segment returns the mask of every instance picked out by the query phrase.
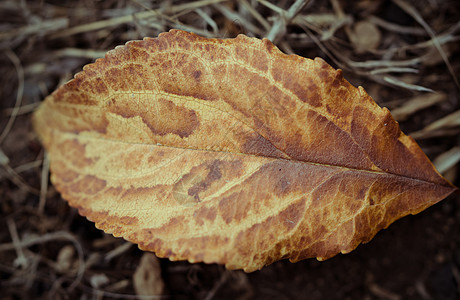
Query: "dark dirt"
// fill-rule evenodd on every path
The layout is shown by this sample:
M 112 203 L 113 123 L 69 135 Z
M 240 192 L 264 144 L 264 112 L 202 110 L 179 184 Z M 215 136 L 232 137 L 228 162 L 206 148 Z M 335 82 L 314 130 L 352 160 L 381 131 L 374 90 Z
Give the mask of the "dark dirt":
M 124 241 L 105 234 L 67 205 L 53 187 L 49 185 L 43 213 L 39 211 L 39 192 L 41 188 L 43 150 L 31 128 L 30 114 L 42 99 L 99 55 L 85 50 L 106 51 L 129 40 L 150 36 L 184 25 L 210 32 L 214 29 L 192 8 L 177 15 L 168 11 L 166 6 L 179 4 L 186 1 L 165 1 L 161 5 L 154 1 L 19 1 L 7 0 L 0 4 L 0 135 L 6 127 L 19 91 L 23 92 L 19 113 L 10 131 L 0 143 L 0 149 L 8 159 L 0 162 L 0 299 L 136 299 L 132 278 L 143 253 L 133 245 L 108 258 L 113 249 L 123 249 Z M 405 217 L 379 233 L 372 241 L 345 255 L 339 255 L 322 263 L 311 258 L 294 264 L 287 261 L 279 261 L 259 271 L 248 274 L 241 271 L 226 271 L 222 266 L 160 260 L 162 277 L 166 287 L 163 298 L 172 299 L 460 299 L 460 198 L 457 193 L 417 215 Z M 378 103 L 391 109 L 403 105 L 406 100 L 426 93 L 393 85 L 371 71 L 377 68 L 356 67 L 349 61 L 360 62 L 384 60 L 401 61 L 422 58 L 417 64 L 403 67 L 416 69 L 419 73 L 405 72 L 388 73 L 399 80 L 446 94 L 445 101 L 417 111 L 399 124 L 405 133 L 416 132 L 460 108 L 459 89 L 434 45 L 424 47 L 419 44 L 430 40 L 422 26 L 395 1 L 371 1 L 361 0 L 349 5 L 347 1 L 315 1 L 303 8 L 300 15 L 322 15 L 333 14 L 338 18 L 341 12 L 351 17 L 349 23 L 338 28 L 329 40 L 318 40 L 329 27 L 325 25 L 299 25 L 292 22 L 277 42 L 281 49 L 309 57 L 321 56 L 334 66 L 343 68 L 345 77 L 355 85 L 363 85 Z M 437 35 L 447 34 L 451 41 L 441 44 L 456 75 L 460 73 L 459 1 L 403 1 L 413 7 Z M 206 6 L 201 10 L 216 22 L 218 37 L 232 37 L 239 33 L 262 37 L 267 31 L 241 8 L 243 2 L 232 1 L 219 4 L 236 13 L 231 17 L 218 5 Z M 379 25 L 380 45 L 362 52 L 357 51 L 347 32 L 359 21 L 368 20 L 372 16 L 414 31 L 408 33 L 390 30 Z M 459 122 L 430 134 L 421 135 L 416 139 L 431 160 L 460 144 Z M 162 16 L 148 22 L 137 20 L 96 29 L 90 28 L 76 34 L 65 33 L 66 28 L 130 14 L 134 11 L 144 11 L 164 7 Z M 249 1 L 270 25 L 278 14 L 256 1 Z M 443 174 L 459 187 L 458 162 Z M 86 264 L 80 282 L 76 282 L 79 246 Z M 69 22 L 56 31 L 57 25 L 46 27 L 45 22 L 59 18 Z M 23 247 L 10 246 L 15 239 L 23 241 L 37 239 L 36 243 Z M 70 245 L 74 249 L 69 259 L 61 261 L 62 250 Z M 292 5 L 292 1 L 278 1 L 277 6 L 286 10 Z M 237 18 L 238 14 L 252 21 L 255 29 Z M 62 49 L 82 49 L 80 53 L 65 54 Z M 67 261 L 74 265 L 63 271 L 61 265 Z M 97 285 L 95 279 L 105 275 L 104 283 Z M 14 65 L 14 56 L 20 62 L 19 72 Z M 61 234 L 47 240 L 49 234 Z M 17 80 L 21 70 L 25 76 Z M 56 32 L 64 35 L 55 37 Z

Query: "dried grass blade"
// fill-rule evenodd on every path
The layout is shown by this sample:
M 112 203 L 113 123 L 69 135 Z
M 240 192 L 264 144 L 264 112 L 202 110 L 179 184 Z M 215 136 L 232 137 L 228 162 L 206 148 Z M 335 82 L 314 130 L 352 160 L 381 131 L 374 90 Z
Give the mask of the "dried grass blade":
M 410 90 L 412 90 L 422 92 L 435 92 L 432 89 L 417 85 L 411 84 L 404 82 L 399 79 L 392 77 L 388 76 L 384 76 L 383 79 L 385 81 L 396 86 Z

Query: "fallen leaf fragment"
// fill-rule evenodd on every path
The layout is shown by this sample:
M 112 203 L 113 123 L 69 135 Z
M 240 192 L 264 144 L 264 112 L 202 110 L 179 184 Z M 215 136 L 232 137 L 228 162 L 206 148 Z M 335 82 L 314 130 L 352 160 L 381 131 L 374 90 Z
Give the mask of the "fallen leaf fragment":
M 379 107 L 361 87 L 355 88 L 343 78 L 341 70 L 335 70 L 320 58 L 313 60 L 281 53 L 271 42 L 241 35 L 234 39 L 209 39 L 179 30 L 173 30 L 158 37 L 130 42 L 107 53 L 106 57 L 84 67 L 82 72 L 47 98 L 34 115 L 34 127 L 50 157 L 53 184 L 66 200 L 100 229 L 138 244 L 140 248 L 174 260 L 225 264 L 227 268 L 254 271 L 278 260 L 288 258 L 293 262 L 314 256 L 321 260 L 352 251 L 361 243 L 370 241 L 376 233 L 401 217 L 419 212 L 443 199 L 457 189 L 440 175 L 413 139 L 403 134 L 387 109 Z
M 75 252 L 74 247 L 70 245 L 65 245 L 67 246 L 62 247 L 58 254 L 57 259 L 56 268 L 58 272 L 63 273 L 69 271 L 72 267 L 74 263 L 74 258 Z
M 142 256 L 138 266 L 133 276 L 133 284 L 137 295 L 146 295 L 150 296 L 157 295 L 161 295 L 164 290 L 164 284 L 163 280 L 161 276 L 161 268 L 159 260 L 156 256 L 151 253 L 144 253 Z
M 350 33 L 350 38 L 353 45 L 355 49 L 358 53 L 363 53 L 369 50 L 373 50 L 377 49 L 381 41 L 381 33 L 376 25 L 369 21 L 360 21 L 355 23 L 353 30 Z

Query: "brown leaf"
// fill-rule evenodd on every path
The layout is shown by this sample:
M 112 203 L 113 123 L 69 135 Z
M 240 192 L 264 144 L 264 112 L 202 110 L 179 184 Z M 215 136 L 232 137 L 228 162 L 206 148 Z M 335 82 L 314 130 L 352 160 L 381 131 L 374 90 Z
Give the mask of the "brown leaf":
M 246 271 L 253 271 L 280 259 L 288 258 L 293 262 L 314 256 L 321 260 L 352 251 L 362 242 L 368 242 L 377 232 L 403 216 L 417 213 L 448 196 L 456 189 L 440 175 L 412 138 L 403 134 L 387 109 L 379 107 L 361 87 L 355 88 L 343 78 L 341 70 L 335 70 L 320 58 L 313 60 L 281 53 L 271 42 L 241 35 L 234 39 L 207 39 L 185 31 L 173 30 L 156 38 L 130 42 L 107 53 L 106 57 L 86 66 L 75 78 L 49 96 L 34 115 L 35 128 L 50 156 L 53 183 L 67 201 L 99 228 L 138 244 L 140 248 L 174 260 L 225 264 L 230 269 L 242 268 Z

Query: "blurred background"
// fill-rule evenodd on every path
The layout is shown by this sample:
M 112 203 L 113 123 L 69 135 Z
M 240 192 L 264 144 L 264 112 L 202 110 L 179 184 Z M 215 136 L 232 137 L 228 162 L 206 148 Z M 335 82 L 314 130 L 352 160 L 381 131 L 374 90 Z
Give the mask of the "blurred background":
M 62 200 L 48 179 L 49 163 L 31 127 L 30 115 L 45 97 L 90 63 L 118 45 L 148 36 L 153 37 L 172 28 L 187 30 L 208 37 L 231 38 L 239 34 L 272 40 L 283 52 L 311 58 L 322 57 L 334 67 L 343 69 L 345 77 L 355 86 L 362 85 L 379 105 L 388 107 L 404 132 L 414 137 L 441 173 L 459 187 L 460 135 L 460 41 L 460 0 L 398 0 L 318 1 L 212 0 L 190 1 L 117 0 L 94 1 L 86 0 L 2 0 L 0 7 L 0 299 L 339 299 L 460 299 L 460 196 L 453 195 L 418 215 L 404 218 L 379 233 L 369 244 L 361 245 L 350 254 L 337 256 L 325 262 L 309 259 L 293 264 L 286 261 L 277 262 L 257 272 L 227 271 L 221 266 L 169 261 L 141 251 L 134 245 L 101 232 Z

